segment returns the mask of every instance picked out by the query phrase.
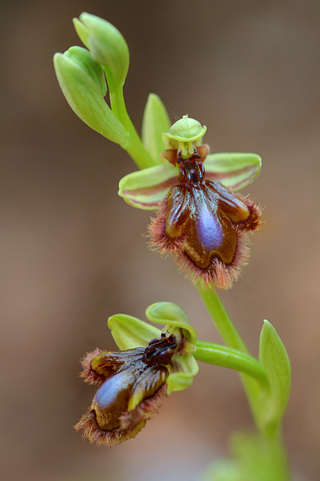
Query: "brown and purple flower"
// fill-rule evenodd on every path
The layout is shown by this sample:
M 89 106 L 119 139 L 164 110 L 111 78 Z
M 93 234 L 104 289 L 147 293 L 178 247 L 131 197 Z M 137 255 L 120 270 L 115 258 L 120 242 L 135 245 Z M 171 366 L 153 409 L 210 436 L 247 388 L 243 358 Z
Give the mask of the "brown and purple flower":
M 76 431 L 83 430 L 84 436 L 92 442 L 114 446 L 135 436 L 158 410 L 164 398 L 173 391 L 184 389 L 192 383 L 193 376 L 197 373 L 198 367 L 192 355 L 195 349 L 196 331 L 190 325 L 186 313 L 179 307 L 171 303 L 158 303 L 149 307 L 146 312 L 148 318 L 155 322 L 166 323 L 164 332 L 138 319 L 123 315 L 112 316 L 108 321 L 114 338 L 121 349 L 126 348 L 120 352 L 103 352 L 98 349 L 88 354 L 82 361 L 83 372 L 79 375 L 87 382 L 100 386 L 89 409 L 75 426 Z
M 255 231 L 261 223 L 261 209 L 249 199 L 233 192 L 247 185 L 259 174 L 261 167 L 261 158 L 254 154 L 209 154 L 209 146 L 200 144 L 206 129 L 196 121 L 185 116 L 173 125 L 163 137 L 167 149 L 161 153 L 162 165 L 129 174 L 121 180 L 119 193 L 129 204 L 142 209 L 157 209 L 158 213 L 149 226 L 150 247 L 165 255 L 173 253 L 180 270 L 191 276 L 194 282 L 200 278 L 206 287 L 215 283 L 219 288 L 228 288 L 238 276 L 242 266 L 246 264 L 249 255 L 247 233 Z

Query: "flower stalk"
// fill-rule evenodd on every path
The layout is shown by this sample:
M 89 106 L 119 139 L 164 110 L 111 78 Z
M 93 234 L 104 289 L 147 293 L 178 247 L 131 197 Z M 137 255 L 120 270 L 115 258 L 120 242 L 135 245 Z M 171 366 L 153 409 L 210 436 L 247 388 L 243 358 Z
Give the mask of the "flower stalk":
M 224 307 L 214 287 L 205 288 L 198 282 L 196 287 L 220 335 L 227 347 L 220 346 L 217 348 L 209 343 L 197 341 L 197 349 L 194 355 L 197 360 L 202 360 L 227 367 L 234 365 L 240 375 L 248 400 L 256 426 L 260 435 L 255 440 L 253 449 L 252 442 L 252 436 L 242 437 L 242 444 L 250 445 L 249 451 L 252 457 L 249 469 L 256 464 L 254 457 L 263 457 L 264 462 L 266 461 L 264 468 L 261 461 L 261 468 L 257 474 L 253 475 L 252 480 L 260 479 L 260 473 L 264 471 L 266 481 L 290 481 L 290 473 L 288 461 L 282 440 L 281 429 L 282 419 L 289 397 L 291 372 L 289 358 L 281 341 L 271 324 L 266 320 L 260 336 L 259 362 L 250 356 L 246 345 Z M 234 454 L 240 458 L 239 465 L 235 469 L 236 480 L 243 468 L 244 462 L 241 451 L 239 456 L 237 443 L 235 443 Z M 224 465 L 216 464 L 208 480 L 218 479 L 218 473 L 224 471 Z M 246 472 L 240 476 L 249 476 Z M 271 362 L 267 367 L 268 357 Z M 268 412 L 274 413 L 268 417 Z M 282 371 L 280 378 L 277 374 Z
M 196 350 L 194 353 L 194 358 L 199 361 L 210 364 L 227 368 L 238 371 L 238 372 L 247 374 L 257 381 L 259 384 L 261 389 L 269 389 L 269 383 L 265 372 L 259 361 L 250 355 L 230 347 L 199 340 L 195 342 Z

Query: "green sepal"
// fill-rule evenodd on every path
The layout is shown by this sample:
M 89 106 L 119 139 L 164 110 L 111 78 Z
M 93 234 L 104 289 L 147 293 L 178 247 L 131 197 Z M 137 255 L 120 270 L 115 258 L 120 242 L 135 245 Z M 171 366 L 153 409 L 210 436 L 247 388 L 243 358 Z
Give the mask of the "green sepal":
M 133 349 L 137 347 L 147 347 L 150 341 L 155 338 L 160 338 L 161 332 L 159 329 L 141 320 L 131 316 L 123 314 L 118 314 L 110 317 L 108 320 L 108 326 L 111 330 L 112 335 L 118 347 L 122 350 Z
M 259 360 L 266 373 L 270 387 L 270 392 L 265 403 L 262 415 L 262 420 L 265 426 L 269 425 L 275 427 L 280 423 L 286 408 L 289 399 L 291 380 L 291 372 L 290 361 L 286 350 L 279 336 L 273 326 L 266 319 L 260 335 L 259 352 Z
M 128 142 L 128 136 L 123 126 L 111 110 L 103 98 L 106 93 L 106 84 L 102 67 L 94 60 L 86 49 L 79 47 L 72 47 L 63 54 L 59 53 L 55 54 L 54 59 L 54 64 L 56 73 L 60 87 L 70 106 L 79 117 L 83 121 L 90 127 L 110 140 L 121 145 L 124 149 Z
M 168 131 L 170 127 L 170 120 L 166 109 L 159 96 L 155 94 L 151 93 L 148 97 L 144 112 L 142 126 L 142 141 L 144 145 L 156 164 L 161 164 L 160 155 L 164 149 L 164 145 L 162 137 L 163 133 Z
M 174 372 L 169 375 L 167 379 L 167 391 L 168 395 L 175 391 L 179 391 L 187 388 L 191 385 L 193 381 L 193 377 L 198 373 L 199 369 L 198 365 L 192 354 L 184 354 L 182 355 L 174 356 L 172 361 L 176 361 L 179 365 L 179 369 L 181 369 L 181 372 Z
M 119 194 L 128 204 L 140 209 L 149 210 L 155 210 L 168 193 L 173 186 L 178 184 L 179 168 L 167 162 L 160 165 L 131 173 L 122 178 L 119 184 Z M 232 191 L 240 190 L 251 182 L 259 175 L 261 168 L 261 158 L 255 154 L 233 153 L 208 154 L 204 163 L 207 180 L 217 180 Z
M 197 332 L 195 328 L 190 325 L 189 319 L 187 315 L 183 309 L 175 304 L 170 302 L 158 302 L 148 307 L 146 311 L 146 315 L 149 320 L 156 323 L 164 324 L 166 325 L 165 329 L 172 331 L 175 329 L 182 329 L 184 337 L 193 345 L 197 338 Z
M 76 32 L 78 35 L 83 44 L 89 49 L 89 31 L 87 27 L 77 18 L 73 18 L 73 22 Z
M 261 158 L 257 154 L 249 153 L 217 153 L 213 154 L 209 154 L 206 158 L 204 165 L 206 173 L 206 178 L 209 180 L 217 180 L 221 182 L 221 184 L 233 191 L 238 191 L 253 181 L 259 174 L 261 170 Z
M 128 72 L 129 64 L 129 50 L 126 41 L 120 32 L 111 24 L 102 18 L 83 12 L 80 16 L 80 20 L 88 31 L 88 34 L 83 27 L 79 28 L 78 22 L 74 22 L 78 35 L 84 43 L 89 49 L 94 60 L 107 68 L 112 77 L 112 80 L 118 85 L 123 86 Z
M 119 184 L 119 189 L 118 193 L 128 204 L 140 209 L 149 210 L 154 210 L 158 208 L 160 203 L 168 193 L 171 187 L 177 183 L 177 177 L 179 172 L 178 168 L 167 162 L 160 165 L 131 173 L 122 178 Z

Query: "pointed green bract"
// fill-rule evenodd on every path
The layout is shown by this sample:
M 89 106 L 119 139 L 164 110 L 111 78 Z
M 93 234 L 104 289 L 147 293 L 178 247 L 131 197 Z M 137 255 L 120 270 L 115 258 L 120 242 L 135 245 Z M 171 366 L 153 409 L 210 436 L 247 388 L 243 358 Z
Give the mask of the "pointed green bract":
M 162 137 L 162 134 L 168 131 L 170 127 L 170 120 L 165 107 L 160 98 L 155 94 L 151 93 L 148 97 L 144 112 L 142 126 L 142 140 L 144 145 L 156 164 L 161 164 L 160 155 L 164 149 L 164 145 Z
M 216 153 L 207 155 L 204 165 L 207 179 L 217 180 L 221 182 L 221 184 L 233 191 L 238 191 L 250 183 L 259 175 L 261 168 L 261 159 L 258 155 L 250 153 Z
M 161 165 L 138 171 L 129 174 L 122 178 L 119 184 L 119 190 L 118 194 L 129 204 L 137 208 L 148 210 L 154 210 L 158 208 L 160 203 L 168 193 L 171 187 L 177 183 L 178 169 L 167 162 Z
M 109 139 L 125 148 L 127 141 L 127 134 L 123 126 L 116 117 L 106 103 L 103 98 L 106 93 L 106 86 L 102 67 L 92 59 L 88 51 L 80 47 L 72 47 L 63 54 L 58 53 L 54 57 L 54 64 L 60 87 L 70 106 L 79 117 L 83 121 L 91 128 Z
M 270 393 L 266 400 L 265 407 L 263 413 L 263 418 L 265 425 L 275 426 L 279 424 L 285 411 L 289 399 L 291 379 L 291 370 L 289 358 L 286 350 L 279 336 L 271 324 L 266 319 L 260 335 L 259 356 L 259 360 L 267 375 L 270 386 Z
M 96 16 L 84 12 L 80 16 L 80 20 L 89 31 L 88 35 L 84 29 L 79 26 L 78 22 L 75 26 L 80 37 L 88 47 L 94 60 L 107 67 L 111 74 L 113 81 L 119 85 L 123 85 L 126 78 L 129 66 L 129 50 L 125 40 L 121 33 L 111 24 L 105 20 Z
M 154 304 L 153 304 L 147 308 L 146 313 L 147 318 L 153 322 L 158 323 L 165 324 L 167 329 L 182 329 L 183 333 L 187 340 L 194 344 L 197 338 L 197 333 L 196 329 L 191 326 L 189 319 L 187 315 L 183 309 L 175 304 L 170 302 L 159 302 Z
M 109 317 L 108 321 L 108 326 L 111 330 L 112 335 L 116 343 L 121 350 L 133 349 L 137 347 L 147 347 L 151 339 L 158 338 L 161 336 L 161 331 L 155 327 L 141 320 L 131 316 L 123 314 L 120 314 Z

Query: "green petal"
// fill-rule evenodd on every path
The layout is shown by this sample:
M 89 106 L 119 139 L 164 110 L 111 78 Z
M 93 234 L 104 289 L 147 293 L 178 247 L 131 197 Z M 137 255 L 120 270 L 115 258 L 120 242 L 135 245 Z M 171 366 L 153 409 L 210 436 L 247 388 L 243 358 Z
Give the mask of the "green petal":
M 158 208 L 159 204 L 168 193 L 171 187 L 177 183 L 178 169 L 167 162 L 165 164 L 141 170 L 141 171 L 134 172 L 122 178 L 119 184 L 119 190 L 118 194 L 129 204 L 135 207 L 146 210 L 154 210 Z
M 144 145 L 156 164 L 161 164 L 160 155 L 164 149 L 164 145 L 162 137 L 163 133 L 168 131 L 170 124 L 170 120 L 165 107 L 160 98 L 151 92 L 148 97 L 144 112 L 142 127 L 142 140 Z
M 92 59 L 90 54 L 87 50 L 80 47 L 72 47 L 63 54 L 57 53 L 54 57 L 54 64 L 58 80 L 63 93 L 74 112 L 90 127 L 110 140 L 121 145 L 125 148 L 128 140 L 126 131 L 104 100 L 106 92 L 106 84 L 102 67 Z
M 192 354 L 185 354 L 180 356 L 176 356 L 174 359 L 179 365 L 181 372 L 174 372 L 169 375 L 167 379 L 167 393 L 170 394 L 170 393 L 188 388 L 193 382 L 193 377 L 198 373 L 199 367 Z
M 120 350 L 132 349 L 138 347 L 147 347 L 151 339 L 157 338 L 161 338 L 161 331 L 155 327 L 134 317 L 123 314 L 120 314 L 109 317 L 108 321 L 108 326 L 111 330 L 112 335 Z
M 183 309 L 177 305 L 173 303 L 169 302 L 160 302 L 151 305 L 147 308 L 146 313 L 147 318 L 151 321 L 157 323 L 165 324 L 167 328 L 179 328 L 183 330 L 183 334 L 189 342 L 194 343 L 197 338 L 197 332 L 195 328 L 190 325 L 189 319 L 187 315 Z
M 233 191 L 236 191 L 241 189 L 250 183 L 259 175 L 261 168 L 261 159 L 258 155 L 250 153 L 218 153 L 214 154 L 209 154 L 204 163 L 206 174 L 206 178 L 209 180 L 217 180 L 221 182 L 221 184 Z

